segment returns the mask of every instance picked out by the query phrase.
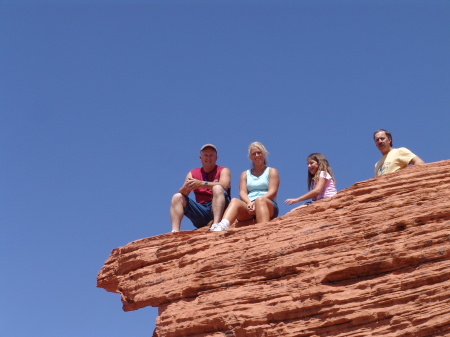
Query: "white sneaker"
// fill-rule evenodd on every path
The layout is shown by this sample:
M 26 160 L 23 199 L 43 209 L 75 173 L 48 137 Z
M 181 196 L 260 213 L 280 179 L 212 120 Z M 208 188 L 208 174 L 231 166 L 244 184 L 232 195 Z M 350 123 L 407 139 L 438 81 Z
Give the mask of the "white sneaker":
M 212 231 L 221 231 L 228 230 L 229 228 L 230 222 L 228 220 L 224 219 L 216 225 Z
M 209 229 L 209 230 L 214 231 L 218 224 L 219 223 L 213 223 Z

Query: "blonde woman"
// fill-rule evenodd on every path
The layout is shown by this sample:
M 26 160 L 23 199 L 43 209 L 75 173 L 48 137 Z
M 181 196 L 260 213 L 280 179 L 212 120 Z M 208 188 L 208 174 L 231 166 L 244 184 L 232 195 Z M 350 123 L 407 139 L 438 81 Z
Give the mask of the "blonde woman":
M 241 221 L 250 220 L 256 218 L 256 223 L 266 222 L 278 216 L 278 207 L 276 198 L 280 181 L 278 171 L 274 168 L 267 166 L 267 158 L 268 152 L 261 142 L 252 142 L 248 148 L 248 154 L 252 164 L 252 169 L 243 172 L 240 177 L 240 199 L 233 198 L 225 212 L 221 221 L 210 228 L 213 231 L 220 231 L 227 230 L 231 222 L 235 220 Z

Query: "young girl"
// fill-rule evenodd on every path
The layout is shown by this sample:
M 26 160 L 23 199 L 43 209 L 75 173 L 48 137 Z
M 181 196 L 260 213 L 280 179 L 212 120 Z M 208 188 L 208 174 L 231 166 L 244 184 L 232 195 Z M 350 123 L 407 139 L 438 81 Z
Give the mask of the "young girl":
M 308 188 L 309 192 L 297 198 L 292 199 L 288 199 L 284 202 L 290 205 L 306 200 L 311 199 L 313 200 L 308 202 L 296 208 L 304 207 L 310 204 L 314 201 L 334 196 L 337 192 L 335 185 L 335 181 L 333 173 L 327 159 L 321 153 L 313 153 L 307 157 L 308 173 Z

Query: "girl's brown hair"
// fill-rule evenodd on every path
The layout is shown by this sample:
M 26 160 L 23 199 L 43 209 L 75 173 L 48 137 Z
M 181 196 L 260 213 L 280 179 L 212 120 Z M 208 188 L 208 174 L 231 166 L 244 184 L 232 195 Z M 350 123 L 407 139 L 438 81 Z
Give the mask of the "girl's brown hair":
M 318 164 L 318 169 L 315 175 L 311 174 L 308 170 L 308 177 L 307 182 L 308 186 L 308 190 L 312 189 L 314 184 L 312 183 L 320 176 L 320 172 L 323 171 L 328 172 L 332 178 L 335 184 L 336 184 L 336 179 L 335 181 L 334 175 L 328 161 L 325 156 L 319 153 L 312 153 L 306 158 L 316 161 Z

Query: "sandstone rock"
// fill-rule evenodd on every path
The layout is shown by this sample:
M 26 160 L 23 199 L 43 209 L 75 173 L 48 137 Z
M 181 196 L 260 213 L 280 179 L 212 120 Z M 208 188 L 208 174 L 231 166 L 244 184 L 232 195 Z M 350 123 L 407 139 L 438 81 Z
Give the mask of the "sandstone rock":
M 113 251 L 98 275 L 97 286 L 121 294 L 124 311 L 131 311 L 150 305 L 159 308 L 155 334 L 160 337 L 193 336 L 203 337 L 320 336 L 450 336 L 450 160 L 420 166 L 411 167 L 398 172 L 360 182 L 340 192 L 333 198 L 322 200 L 266 223 L 244 226 L 223 232 L 200 230 L 165 234 L 132 242 Z

